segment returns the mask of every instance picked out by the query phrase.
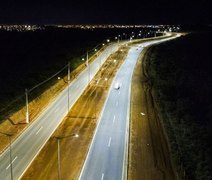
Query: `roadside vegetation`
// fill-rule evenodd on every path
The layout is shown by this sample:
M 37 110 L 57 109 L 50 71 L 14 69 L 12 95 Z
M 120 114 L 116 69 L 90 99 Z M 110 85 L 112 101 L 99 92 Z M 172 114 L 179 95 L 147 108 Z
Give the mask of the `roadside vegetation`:
M 208 33 L 193 33 L 188 35 L 166 43 L 151 47 L 147 54 L 146 68 L 148 75 L 148 82 L 152 87 L 154 91 L 154 98 L 159 105 L 164 125 L 166 129 L 170 143 L 172 156 L 173 159 L 180 178 L 184 179 L 201 180 L 207 180 L 212 179 L 212 161 L 212 140 L 211 142 L 212 134 L 212 106 L 211 102 L 212 82 L 211 70 L 212 51 L 211 44 L 212 36 Z

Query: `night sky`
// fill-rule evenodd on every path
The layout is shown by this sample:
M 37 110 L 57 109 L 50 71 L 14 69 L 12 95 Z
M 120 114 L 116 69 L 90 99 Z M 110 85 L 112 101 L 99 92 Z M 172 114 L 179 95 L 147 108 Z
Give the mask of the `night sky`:
M 99 0 L 71 0 L 67 1 L 45 0 L 1 0 L 0 5 L 0 23 L 2 24 L 6 23 L 15 24 L 15 23 L 22 24 L 26 23 L 33 24 L 111 24 L 117 23 L 118 24 L 201 24 L 212 24 L 212 7 L 209 3 L 209 0 L 200 0 L 197 2 L 189 0 L 180 0 L 176 1 L 170 0 L 142 0 L 138 1 L 132 0 L 125 1 Z

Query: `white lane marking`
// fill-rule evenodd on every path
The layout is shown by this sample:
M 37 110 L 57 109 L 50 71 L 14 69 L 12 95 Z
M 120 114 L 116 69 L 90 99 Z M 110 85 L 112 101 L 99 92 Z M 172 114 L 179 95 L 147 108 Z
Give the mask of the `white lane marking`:
M 55 111 L 56 112 L 61 108 L 57 107 Z
M 111 136 L 108 143 L 108 147 L 110 147 L 111 141 Z
M 36 133 L 36 136 L 38 134 L 43 127 L 42 125 Z
M 6 169 L 7 170 L 11 165 L 12 164 L 13 164 L 18 157 L 17 156 L 12 160 L 11 164 L 8 165 Z
M 146 114 L 142 112 L 140 114 L 143 116 Z
M 116 118 L 114 114 L 113 123 L 115 122 L 115 118 Z
M 120 91 L 118 93 L 120 96 Z
M 101 180 L 105 179 L 104 178 L 104 173 L 102 173 Z
M 118 101 L 116 101 L 116 106 L 118 106 Z

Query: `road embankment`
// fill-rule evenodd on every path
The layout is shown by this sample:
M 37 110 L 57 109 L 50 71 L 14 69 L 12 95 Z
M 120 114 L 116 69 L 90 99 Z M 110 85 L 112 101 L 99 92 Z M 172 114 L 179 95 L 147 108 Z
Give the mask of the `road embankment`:
M 172 179 L 173 180 L 178 179 L 176 174 L 173 168 L 168 141 L 159 112 L 152 93 L 152 89 L 151 82 L 148 76 L 145 65 L 148 60 L 148 53 L 146 53 L 150 50 L 146 48 L 141 54 L 138 61 L 134 71 L 132 82 L 131 104 L 130 135 L 129 161 L 128 176 L 128 180 L 137 180 L 141 179 L 146 180 L 153 179 L 164 180 L 164 179 L 168 180 Z
M 212 129 L 211 122 L 211 94 L 212 90 L 211 81 L 211 60 L 212 58 L 211 43 L 212 38 L 211 33 L 201 32 L 197 33 L 192 33 L 176 40 L 155 46 L 153 46 L 147 55 L 148 59 L 145 64 L 146 66 L 145 70 L 148 75 L 148 81 L 154 91 L 153 97 L 159 105 L 160 109 L 160 113 L 170 142 L 172 158 L 179 176 L 183 179 L 211 179 L 212 177 L 211 169 L 212 165 L 211 160 L 211 146 Z

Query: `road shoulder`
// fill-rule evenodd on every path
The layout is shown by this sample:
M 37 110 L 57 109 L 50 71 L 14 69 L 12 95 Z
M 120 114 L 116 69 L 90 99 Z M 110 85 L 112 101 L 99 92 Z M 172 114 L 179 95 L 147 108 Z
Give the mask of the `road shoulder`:
M 145 61 L 148 60 L 148 55 L 149 49 L 145 48 L 141 53 L 135 68 L 132 80 L 131 104 L 130 125 L 130 137 L 129 154 L 128 177 L 129 180 L 144 179 L 144 180 L 155 179 L 177 179 L 176 173 L 173 169 L 169 148 L 168 143 L 161 120 L 152 95 L 151 85 L 148 79 L 145 69 Z

